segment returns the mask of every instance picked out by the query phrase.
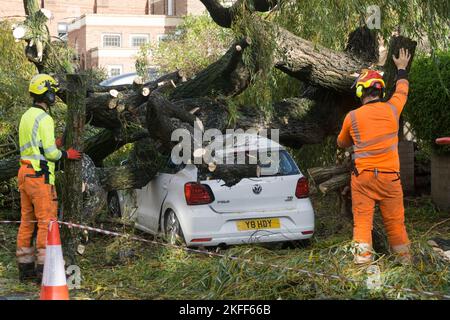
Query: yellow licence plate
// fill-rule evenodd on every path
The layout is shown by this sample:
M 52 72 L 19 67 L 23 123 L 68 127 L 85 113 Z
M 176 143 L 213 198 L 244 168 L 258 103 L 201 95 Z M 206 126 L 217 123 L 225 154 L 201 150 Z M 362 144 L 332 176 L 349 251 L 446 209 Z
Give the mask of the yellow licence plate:
M 280 220 L 277 218 L 274 218 L 270 219 L 259 219 L 245 220 L 237 221 L 237 227 L 239 231 L 251 230 L 268 229 L 276 229 L 280 228 Z

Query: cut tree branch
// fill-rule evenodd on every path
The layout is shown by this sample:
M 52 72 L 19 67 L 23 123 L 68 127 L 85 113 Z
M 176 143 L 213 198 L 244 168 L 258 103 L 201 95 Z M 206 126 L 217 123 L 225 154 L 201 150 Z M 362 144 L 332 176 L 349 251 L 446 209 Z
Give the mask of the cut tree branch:
M 235 1 L 231 7 L 225 7 L 217 0 L 199 0 L 204 4 L 211 16 L 214 21 L 220 26 L 226 28 L 231 28 L 233 22 L 235 18 L 241 10 L 244 3 L 251 12 L 266 12 L 272 9 L 278 4 L 279 0 L 241 0 Z
M 248 86 L 250 82 L 250 72 L 243 62 L 242 57 L 244 51 L 251 43 L 251 39 L 244 39 L 232 45 L 223 57 L 200 72 L 192 79 L 178 86 L 172 93 L 170 97 L 171 100 L 177 100 L 200 97 L 211 96 L 234 96 L 244 91 Z

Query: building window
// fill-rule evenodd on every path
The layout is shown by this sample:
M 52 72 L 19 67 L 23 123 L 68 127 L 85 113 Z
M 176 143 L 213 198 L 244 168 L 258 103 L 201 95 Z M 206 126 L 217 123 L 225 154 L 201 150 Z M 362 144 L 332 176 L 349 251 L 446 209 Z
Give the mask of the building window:
M 111 77 L 117 76 L 121 74 L 122 74 L 122 65 L 108 65 L 107 67 L 108 75 Z
M 64 22 L 59 22 L 57 26 L 58 33 L 58 37 L 63 38 L 67 37 L 68 31 L 68 23 Z
M 175 12 L 174 0 L 168 0 L 167 7 L 167 15 L 172 16 L 176 13 Z
M 131 47 L 139 47 L 149 42 L 149 35 L 147 34 L 137 34 L 131 36 Z
M 121 47 L 121 35 L 119 34 L 104 34 L 103 37 L 103 47 Z

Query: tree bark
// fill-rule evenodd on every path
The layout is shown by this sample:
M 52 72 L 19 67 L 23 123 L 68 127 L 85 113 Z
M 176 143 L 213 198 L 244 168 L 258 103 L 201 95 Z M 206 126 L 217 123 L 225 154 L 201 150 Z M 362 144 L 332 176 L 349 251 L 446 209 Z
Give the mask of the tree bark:
M 322 183 L 319 186 L 320 191 L 325 194 L 339 189 L 346 186 L 350 183 L 351 174 L 348 172 L 349 173 L 345 173 L 337 175 L 333 177 L 329 180 Z
M 399 55 L 399 50 L 402 48 L 408 49 L 411 55 L 411 59 L 407 67 L 407 71 L 409 71 L 411 67 L 414 58 L 417 45 L 417 42 L 402 36 L 395 36 L 390 39 L 389 44 L 389 49 L 386 63 L 384 67 L 385 74 L 384 76 L 386 84 L 386 99 L 390 98 L 394 92 L 396 87 L 397 73 L 397 68 L 392 58 L 394 54 L 397 58 Z
M 86 121 L 93 126 L 113 130 L 117 130 L 130 124 L 135 124 L 145 125 L 146 103 L 151 93 L 168 94 L 175 89 L 174 86 L 187 81 L 185 75 L 182 71 L 177 71 L 162 76 L 156 80 L 147 83 L 137 88 L 132 85 L 125 85 L 110 87 L 95 86 L 90 88 L 86 104 Z
M 67 77 L 68 92 L 67 99 L 68 110 L 66 123 L 65 142 L 66 151 L 71 147 L 77 150 L 83 151 L 83 136 L 85 120 L 85 112 L 86 80 L 84 76 L 70 73 Z M 81 173 L 82 169 L 82 161 L 75 161 L 66 159 L 64 165 L 64 179 L 62 203 L 63 211 L 63 219 L 67 221 L 79 221 L 83 216 L 83 182 Z M 63 232 L 64 243 L 66 244 L 66 253 L 72 265 L 76 260 L 75 254 L 76 250 L 75 245 L 77 241 L 76 238 L 78 233 L 66 227 Z
M 274 63 L 275 67 L 293 77 L 310 84 L 343 93 L 348 93 L 352 91 L 352 86 L 356 78 L 356 74 L 363 68 L 369 68 L 375 61 L 365 60 L 350 52 L 342 52 L 334 51 L 301 38 L 282 28 L 277 28 L 276 33 L 276 41 L 277 45 Z
M 347 166 L 332 166 L 334 167 L 321 168 L 323 167 L 316 168 L 318 167 L 314 168 L 307 169 L 309 176 L 314 184 L 319 185 L 328 180 L 332 178 L 333 176 L 338 175 L 345 173 L 348 173 L 351 169 Z
M 182 84 L 174 89 L 170 97 L 171 100 L 177 100 L 200 97 L 234 96 L 239 94 L 247 88 L 250 82 L 250 72 L 242 60 L 243 51 L 251 44 L 251 39 L 243 39 L 232 46 L 223 57 L 200 72 L 192 79 Z
M 351 88 L 356 78 L 355 73 L 359 72 L 362 68 L 369 68 L 375 61 L 373 49 L 377 42 L 373 32 L 367 32 L 364 38 L 357 34 L 355 35 L 358 40 L 369 38 L 369 40 L 359 45 L 356 45 L 357 41 L 351 37 L 349 41 L 354 44 L 347 47 L 347 52 L 342 52 L 334 51 L 301 38 L 284 29 L 277 26 L 270 22 L 261 22 L 269 29 L 273 29 L 276 43 L 276 51 L 274 54 L 274 63 L 275 67 L 291 76 L 310 84 L 337 91 L 347 93 L 351 91 Z M 233 21 L 243 2 L 238 0 L 231 8 L 225 8 L 216 0 L 202 0 L 214 21 L 224 27 L 231 27 Z M 267 0 L 258 1 L 247 2 L 250 12 L 261 11 L 267 11 L 279 2 Z M 367 46 L 362 52 L 362 45 Z M 259 19 L 256 15 L 254 19 Z
M 265 12 L 269 10 L 277 5 L 279 1 L 277 0 L 239 0 L 234 3 L 231 7 L 226 8 L 217 0 L 200 0 L 205 6 L 209 12 L 213 20 L 220 26 L 227 28 L 231 28 L 233 22 L 235 18 L 239 13 L 243 5 L 246 5 L 247 9 L 251 10 L 253 12 Z

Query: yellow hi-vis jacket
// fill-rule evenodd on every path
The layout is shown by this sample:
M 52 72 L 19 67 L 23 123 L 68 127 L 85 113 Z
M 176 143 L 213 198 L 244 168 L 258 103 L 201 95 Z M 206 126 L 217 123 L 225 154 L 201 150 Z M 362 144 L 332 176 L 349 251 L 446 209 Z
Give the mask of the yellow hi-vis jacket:
M 46 183 L 54 185 L 55 177 L 55 162 L 59 160 L 62 156 L 62 152 L 56 147 L 54 133 L 54 122 L 51 116 L 42 109 L 37 107 L 31 107 L 22 116 L 19 127 L 19 139 L 21 160 L 30 161 L 37 175 L 44 175 Z

